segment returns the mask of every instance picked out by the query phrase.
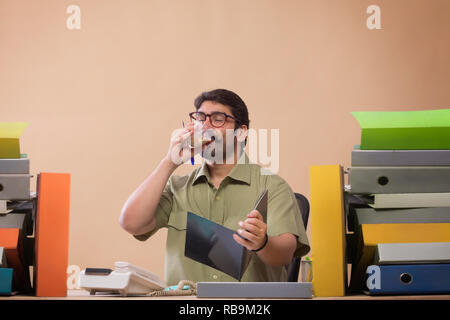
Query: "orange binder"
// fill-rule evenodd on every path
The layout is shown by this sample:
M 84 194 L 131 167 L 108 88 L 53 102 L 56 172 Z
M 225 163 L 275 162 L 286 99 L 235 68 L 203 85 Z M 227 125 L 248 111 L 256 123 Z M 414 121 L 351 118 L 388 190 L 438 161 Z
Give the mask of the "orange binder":
M 66 173 L 39 173 L 37 180 L 37 201 L 35 247 L 35 264 L 34 285 L 36 292 L 36 296 L 58 297 L 67 295 L 67 282 L 68 252 L 69 229 L 70 193 L 70 174 Z
M 27 292 L 31 289 L 31 285 L 29 271 L 25 266 L 24 262 L 23 251 L 23 247 L 20 229 L 16 228 L 0 228 L 0 247 L 4 247 L 7 261 L 8 267 L 14 269 L 14 289 L 12 290 L 17 290 L 21 292 Z

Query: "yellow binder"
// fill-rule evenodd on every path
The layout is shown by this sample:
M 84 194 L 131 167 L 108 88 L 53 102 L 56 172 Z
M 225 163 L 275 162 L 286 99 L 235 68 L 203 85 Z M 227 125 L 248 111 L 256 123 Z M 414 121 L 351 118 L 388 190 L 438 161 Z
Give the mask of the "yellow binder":
M 376 247 L 378 243 L 413 243 L 436 242 L 450 242 L 450 223 L 402 223 L 398 224 L 361 224 L 360 246 L 363 246 L 359 250 L 360 257 L 352 269 L 351 288 L 357 290 L 365 289 L 364 284 L 365 274 L 368 266 L 373 262 Z
M 20 158 L 20 143 L 19 139 L 23 131 L 28 125 L 28 123 L 22 122 L 0 122 L 0 159 L 5 158 Z
M 345 220 L 343 196 L 344 187 L 343 176 L 343 171 L 341 165 L 310 166 L 310 196 L 311 212 L 310 216 L 311 224 L 311 241 L 313 256 L 312 262 L 313 276 L 312 284 L 315 296 L 344 296 L 347 284 L 347 267 L 345 251 Z

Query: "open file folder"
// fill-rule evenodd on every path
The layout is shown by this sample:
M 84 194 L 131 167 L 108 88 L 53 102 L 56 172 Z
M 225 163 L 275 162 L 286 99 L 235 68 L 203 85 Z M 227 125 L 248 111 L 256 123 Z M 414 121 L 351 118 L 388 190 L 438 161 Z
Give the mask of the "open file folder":
M 187 219 L 186 243 L 185 252 L 185 256 L 199 262 L 221 271 L 240 281 L 248 265 L 252 253 L 233 239 L 233 234 L 240 235 L 234 231 L 205 218 L 199 216 L 191 212 L 187 212 Z M 267 221 L 267 205 L 268 193 L 267 189 L 258 199 L 254 208 L 259 211 L 263 217 L 263 221 Z
M 233 234 L 237 234 L 236 232 L 205 218 L 188 211 L 187 222 L 185 256 L 223 272 L 240 281 L 247 266 L 250 259 L 250 253 L 247 249 L 236 242 L 233 238 Z

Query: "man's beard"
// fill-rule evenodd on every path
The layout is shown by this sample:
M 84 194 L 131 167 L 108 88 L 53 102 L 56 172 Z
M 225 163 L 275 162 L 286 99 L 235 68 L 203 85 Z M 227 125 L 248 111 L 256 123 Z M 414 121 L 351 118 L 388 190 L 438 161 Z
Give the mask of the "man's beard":
M 204 136 L 204 137 L 213 139 L 213 142 L 205 146 L 201 153 L 202 158 L 204 158 L 207 163 L 210 164 L 216 163 L 217 164 L 234 163 L 235 145 L 237 141 L 232 131 L 226 134 L 226 137 L 223 137 L 220 133 L 215 135 L 213 131 L 208 132 L 208 130 Z
M 210 164 L 215 163 L 219 164 L 224 163 L 224 153 L 223 149 L 224 141 L 222 140 L 216 140 L 211 143 L 204 147 L 204 148 L 201 153 L 202 158 L 204 158 L 206 162 Z
M 211 139 L 214 141 L 204 147 L 201 153 L 202 158 L 204 158 L 208 164 L 216 163 L 220 164 L 224 163 L 225 156 L 224 149 L 224 145 L 225 139 L 220 130 L 208 129 L 203 134 L 203 138 L 207 140 Z

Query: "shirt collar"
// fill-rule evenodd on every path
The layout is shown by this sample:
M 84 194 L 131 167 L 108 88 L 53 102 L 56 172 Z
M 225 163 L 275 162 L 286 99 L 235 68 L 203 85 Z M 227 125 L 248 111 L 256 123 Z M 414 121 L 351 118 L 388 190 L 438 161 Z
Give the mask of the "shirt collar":
M 241 156 L 237 164 L 231 170 L 227 177 L 228 177 L 234 180 L 243 182 L 250 185 L 251 181 L 251 169 L 249 159 L 245 151 Z M 206 161 L 204 161 L 202 165 L 199 169 L 193 180 L 192 184 L 194 184 L 202 177 L 206 177 L 207 181 L 210 181 L 210 176 Z

